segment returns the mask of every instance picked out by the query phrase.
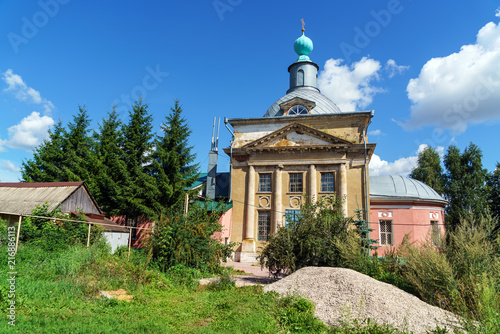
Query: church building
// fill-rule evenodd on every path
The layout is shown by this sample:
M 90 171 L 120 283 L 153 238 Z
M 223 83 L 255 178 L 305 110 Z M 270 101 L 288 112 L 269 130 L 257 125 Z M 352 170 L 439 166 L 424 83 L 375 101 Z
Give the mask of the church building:
M 234 131 L 230 147 L 223 150 L 230 156 L 231 170 L 231 198 L 233 205 L 230 240 L 241 244 L 235 254 L 235 261 L 253 262 L 270 234 L 274 233 L 299 211 L 303 201 L 335 196 L 342 199 L 344 215 L 353 216 L 357 208 L 369 212 L 368 166 L 376 144 L 368 142 L 367 129 L 374 115 L 373 111 L 344 111 L 317 89 L 317 76 L 319 68 L 308 56 L 313 49 L 313 43 L 304 33 L 304 28 L 301 35 L 294 43 L 294 49 L 299 57 L 288 69 L 290 80 L 289 88 L 284 96 L 278 99 L 261 117 L 226 119 Z

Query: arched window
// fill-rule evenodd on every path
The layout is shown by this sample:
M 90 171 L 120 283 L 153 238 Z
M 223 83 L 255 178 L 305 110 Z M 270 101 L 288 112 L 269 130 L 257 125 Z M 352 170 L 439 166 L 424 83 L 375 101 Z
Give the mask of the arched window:
M 299 71 L 298 69 L 297 76 L 297 86 L 303 86 L 304 84 L 304 72 L 301 68 Z
M 310 113 L 308 111 L 304 106 L 300 105 L 294 105 L 296 106 L 292 106 L 288 111 L 287 115 L 305 115 Z

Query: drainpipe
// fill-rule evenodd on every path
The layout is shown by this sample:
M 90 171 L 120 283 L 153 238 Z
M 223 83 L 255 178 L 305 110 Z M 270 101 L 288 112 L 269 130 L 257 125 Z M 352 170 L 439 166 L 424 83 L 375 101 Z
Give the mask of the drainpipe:
M 371 124 L 373 115 L 373 110 L 368 123 L 363 130 L 364 153 L 364 163 L 365 171 L 364 169 L 365 177 L 365 211 L 366 223 L 367 229 L 369 229 L 369 201 L 368 184 L 369 182 L 368 177 L 367 156 L 366 138 L 367 130 L 368 126 Z M 368 239 L 370 239 L 370 232 L 368 231 Z
M 224 119 L 225 126 L 231 134 L 232 136 L 231 144 L 230 149 L 230 179 L 229 198 L 229 202 L 232 201 L 232 152 L 234 140 L 234 134 L 228 126 L 228 119 L 226 116 Z

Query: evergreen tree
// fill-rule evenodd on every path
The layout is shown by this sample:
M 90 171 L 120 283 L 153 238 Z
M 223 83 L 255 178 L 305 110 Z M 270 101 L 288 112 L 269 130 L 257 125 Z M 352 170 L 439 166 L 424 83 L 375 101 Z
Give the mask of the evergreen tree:
M 60 121 L 54 126 L 53 130 L 49 130 L 49 138 L 42 143 L 34 150 L 33 156 L 31 159 L 22 162 L 21 171 L 21 178 L 23 182 L 48 182 L 65 181 L 62 174 L 64 155 L 64 149 L 66 138 L 66 132 Z
M 93 139 L 89 134 L 90 131 L 89 126 L 91 121 L 85 107 L 79 107 L 79 111 L 77 115 L 73 116 L 73 122 L 69 123 L 63 148 L 64 152 L 63 171 L 62 169 L 64 181 L 85 181 L 94 196 L 99 197 L 99 188 L 94 177 L 95 173 L 99 169 L 97 157 L 95 153 L 95 143 Z
M 127 184 L 129 176 L 124 158 L 124 139 L 122 129 L 122 123 L 119 119 L 114 105 L 113 109 L 99 127 L 99 132 L 94 132 L 94 136 L 96 143 L 96 151 L 98 158 L 98 163 L 99 169 L 95 176 L 96 183 L 99 185 L 99 194 L 97 200 L 101 207 L 107 214 L 114 215 L 119 215 L 124 211 L 125 205 L 125 197 L 124 188 Z
M 497 217 L 496 218 L 500 223 L 500 163 L 497 161 L 496 169 L 488 175 L 488 179 L 487 183 L 488 187 L 488 197 L 490 209 L 493 215 Z
M 466 217 L 471 214 L 479 220 L 486 212 L 488 207 L 487 198 L 487 194 L 485 185 L 487 172 L 482 166 L 482 152 L 477 146 L 472 143 L 461 154 L 459 149 L 455 146 L 450 146 L 444 158 L 444 164 L 447 170 L 445 182 L 445 195 L 449 202 L 446 211 L 446 223 L 452 228 L 459 224 L 460 217 Z
M 189 138 L 191 131 L 186 123 L 186 119 L 182 118 L 182 108 L 179 104 L 179 100 L 175 100 L 175 104 L 170 113 L 166 118 L 161 127 L 163 134 L 157 138 L 153 166 L 153 174 L 155 175 L 161 194 L 159 198 L 159 202 L 164 209 L 172 207 L 178 207 L 183 203 L 185 196 L 185 189 L 197 179 L 198 175 L 198 164 L 194 164 L 195 156 L 192 152 L 192 146 L 189 146 Z
M 125 141 L 123 146 L 125 163 L 129 176 L 126 183 L 123 188 L 123 192 L 125 200 L 123 211 L 128 217 L 135 218 L 142 216 L 146 218 L 153 218 L 160 214 L 161 210 L 158 202 L 158 198 L 160 193 L 156 184 L 155 179 L 151 174 L 152 155 L 154 148 L 152 128 L 152 117 L 147 111 L 148 106 L 140 100 L 132 105 L 132 109 L 129 113 L 130 118 L 128 124 L 124 126 L 123 133 Z
M 414 179 L 418 180 L 428 185 L 440 194 L 444 194 L 444 176 L 443 169 L 441 166 L 441 160 L 439 154 L 436 150 L 431 147 L 426 147 L 423 151 L 419 153 L 418 160 L 418 164 L 416 168 L 411 171 L 410 177 Z

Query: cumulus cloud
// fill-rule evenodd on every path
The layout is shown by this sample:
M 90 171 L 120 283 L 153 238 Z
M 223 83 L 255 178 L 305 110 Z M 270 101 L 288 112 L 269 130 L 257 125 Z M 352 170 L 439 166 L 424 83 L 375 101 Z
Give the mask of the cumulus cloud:
M 395 60 L 391 59 L 389 59 L 386 63 L 384 68 L 385 70 L 388 74 L 389 78 L 391 78 L 398 74 L 402 74 L 404 72 L 409 69 L 409 66 L 399 65 L 397 65 Z
M 41 144 L 43 140 L 48 139 L 49 136 L 48 131 L 51 126 L 54 125 L 54 120 L 48 116 L 40 116 L 40 113 L 34 111 L 28 116 L 22 119 L 20 123 L 9 128 L 8 127 L 9 139 L 2 141 L 2 144 L 8 147 L 18 149 L 24 149 L 29 151 Z
M 368 135 L 375 136 L 379 136 L 386 135 L 379 129 L 375 129 L 377 130 L 372 130 L 368 132 Z
M 495 11 L 495 16 L 498 17 L 500 17 L 500 8 L 497 8 L 496 13 Z
M 342 111 L 352 111 L 362 109 L 366 107 L 372 102 L 374 95 L 385 90 L 374 86 L 372 83 L 379 80 L 381 68 L 380 62 L 366 57 L 364 57 L 358 62 L 356 62 L 349 66 L 342 64 L 343 59 L 330 59 L 326 61 L 323 71 L 320 72 L 318 78 L 318 86 L 321 91 L 339 106 Z
M 3 90 L 4 92 L 8 92 L 15 96 L 19 100 L 24 102 L 42 105 L 46 114 L 50 114 L 54 108 L 54 106 L 52 102 L 42 97 L 40 93 L 36 90 L 31 87 L 29 87 L 19 75 L 14 73 L 12 69 L 8 69 L 8 70 L 4 72 L 2 78 L 4 82 L 9 86 Z
M 18 173 L 20 170 L 21 169 L 17 167 L 9 160 L 0 160 L 0 169 L 9 171 L 14 173 Z
M 423 66 L 418 77 L 410 80 L 407 86 L 407 94 L 412 104 L 411 109 L 410 120 L 398 123 L 406 129 L 412 129 L 427 125 L 450 130 L 453 136 L 464 132 L 469 124 L 479 123 L 496 120 L 500 120 L 500 65 L 500 25 L 490 22 L 480 29 L 477 35 L 476 43 L 462 46 L 459 52 L 454 53 L 445 57 L 433 58 Z
M 381 159 L 377 154 L 373 154 L 369 165 L 369 169 L 370 175 L 376 176 L 383 175 L 401 175 L 406 176 L 416 167 L 417 163 L 417 156 L 413 156 L 399 159 L 393 162 L 389 162 Z
M 381 159 L 379 155 L 373 154 L 369 165 L 369 169 L 370 175 L 376 176 L 383 175 L 397 175 L 408 176 L 411 172 L 417 165 L 418 159 L 418 154 L 422 152 L 428 145 L 424 144 L 420 144 L 418 148 L 415 155 L 410 156 L 401 158 L 393 162 L 389 162 Z M 440 146 L 435 149 L 440 155 L 442 158 L 444 154 L 444 147 Z

